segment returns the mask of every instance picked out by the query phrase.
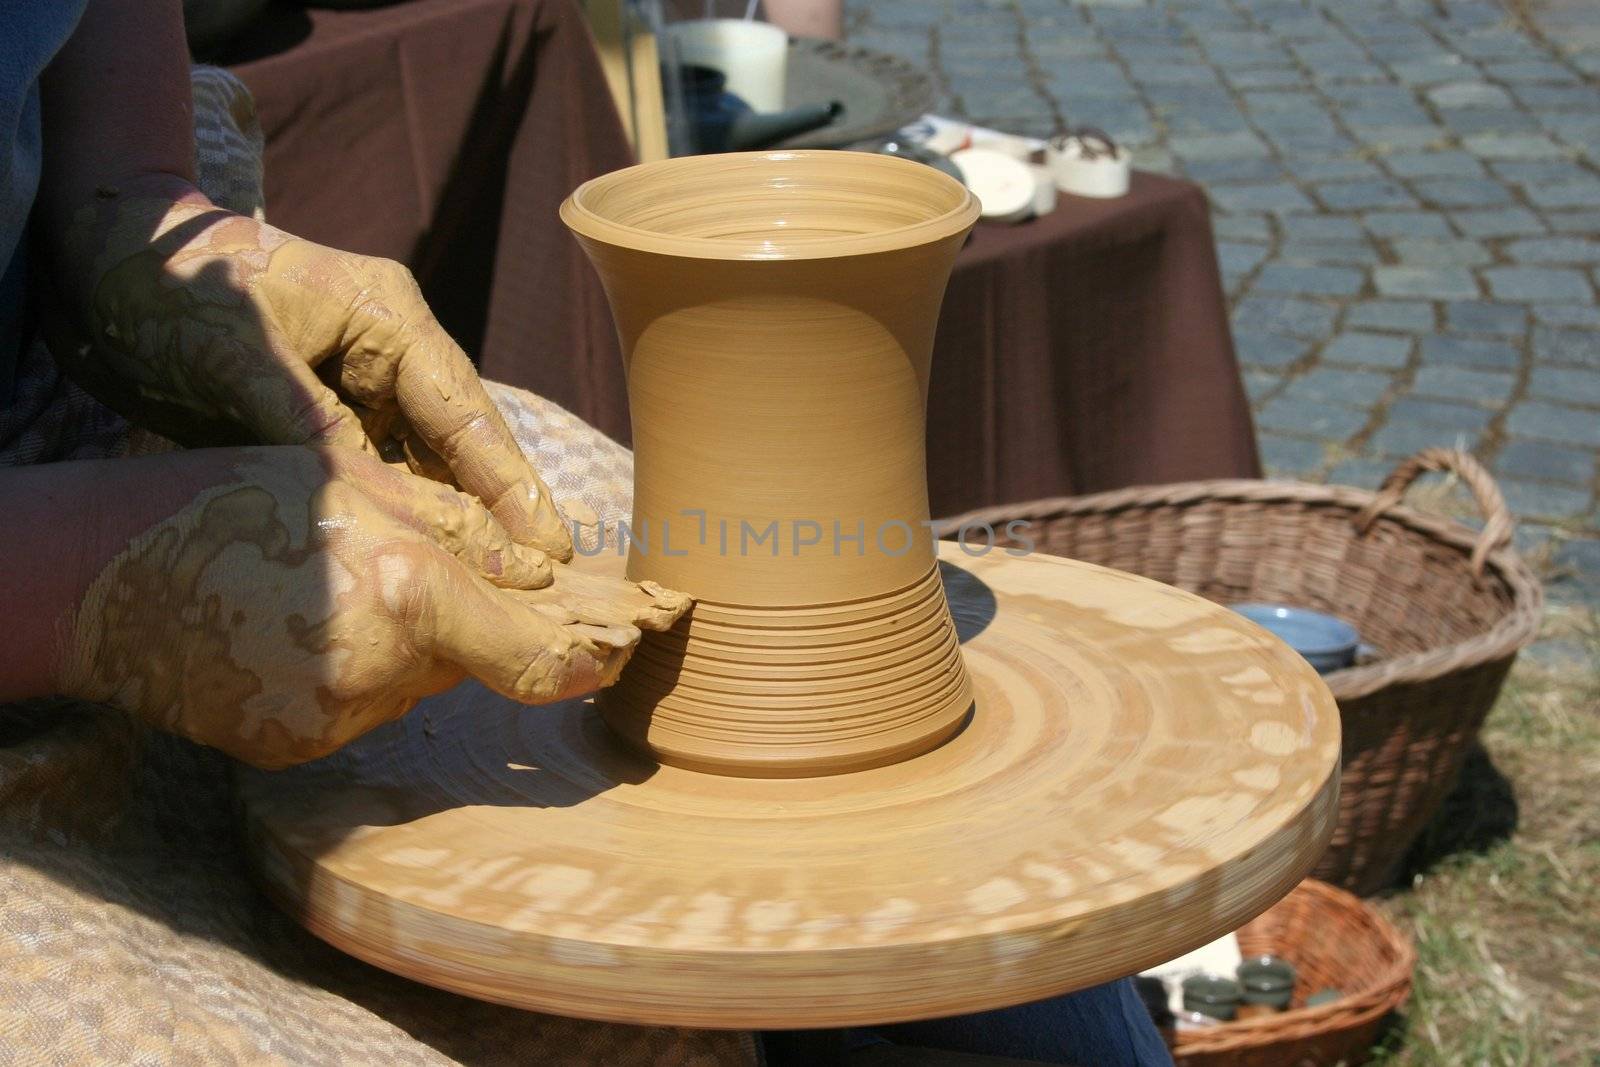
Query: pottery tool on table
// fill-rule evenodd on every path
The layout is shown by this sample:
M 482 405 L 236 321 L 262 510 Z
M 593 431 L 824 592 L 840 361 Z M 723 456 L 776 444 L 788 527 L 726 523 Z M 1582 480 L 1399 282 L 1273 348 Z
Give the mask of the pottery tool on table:
M 954 1014 L 1030 1001 L 1138 971 L 1233 930 L 1289 891 L 1320 853 L 1334 825 L 1339 747 L 1338 712 L 1324 684 L 1294 651 L 1227 609 L 1143 579 L 1065 560 L 933 543 L 928 533 L 923 410 L 935 320 L 950 266 L 979 209 L 961 184 L 921 164 L 865 153 L 772 153 L 679 158 L 612 173 L 582 185 L 561 209 L 603 278 L 622 339 L 636 447 L 634 525 L 651 541 L 631 547 L 626 574 L 694 593 L 697 607 L 671 634 L 648 635 L 619 683 L 595 699 L 525 709 L 471 684 L 433 698 L 335 756 L 284 773 L 243 772 L 238 780 L 247 837 L 263 886 L 310 930 L 354 955 L 422 981 L 505 1004 L 591 1018 L 715 1027 L 835 1026 Z

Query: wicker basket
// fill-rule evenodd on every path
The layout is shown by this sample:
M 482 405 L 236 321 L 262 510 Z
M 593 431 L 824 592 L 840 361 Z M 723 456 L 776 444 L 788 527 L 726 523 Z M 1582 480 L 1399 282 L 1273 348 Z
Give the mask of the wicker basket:
M 1369 905 L 1350 894 L 1309 878 L 1273 907 L 1238 931 L 1241 951 L 1247 956 L 1271 952 L 1293 963 L 1298 974 L 1290 1009 L 1282 1013 L 1174 1034 L 1172 1050 L 1177 1067 L 1318 1067 L 1365 1062 L 1386 1016 L 1405 1002 L 1411 989 L 1415 952 L 1409 939 Z M 1328 1004 L 1305 1008 L 1306 998 L 1327 987 L 1339 990 L 1345 995 Z
M 985 525 L 995 532 L 995 544 L 1032 544 L 1034 549 L 1147 576 L 1225 603 L 1253 601 L 1285 602 L 1332 613 L 1351 621 L 1383 658 L 1324 676 L 1342 711 L 1343 757 L 1339 824 L 1315 876 L 1365 895 L 1389 885 L 1411 844 L 1445 797 L 1518 652 L 1536 633 L 1543 606 L 1539 583 L 1510 546 L 1512 521 L 1495 482 L 1471 456 L 1459 451 L 1432 448 L 1400 464 L 1377 493 L 1346 487 L 1246 480 L 1208 481 L 1126 490 L 983 509 L 943 522 L 940 535 L 974 537 Z M 1470 489 L 1488 518 L 1481 532 L 1399 505 L 1406 487 L 1426 471 L 1454 471 Z M 1031 523 L 1017 538 L 1005 534 L 1012 519 Z

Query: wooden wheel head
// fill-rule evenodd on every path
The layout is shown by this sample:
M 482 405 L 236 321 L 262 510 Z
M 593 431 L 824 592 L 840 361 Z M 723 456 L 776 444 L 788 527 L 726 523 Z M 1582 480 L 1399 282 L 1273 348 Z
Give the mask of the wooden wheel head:
M 267 890 L 316 934 L 359 957 L 427 983 L 524 1008 L 623 1022 L 770 1028 L 853 1025 L 961 1013 L 1022 1003 L 1134 972 L 1233 930 L 1288 892 L 1322 853 L 1337 811 L 1339 712 L 1321 679 L 1289 648 L 1225 608 L 1140 578 L 1053 558 L 968 557 L 946 546 L 942 573 L 974 692 L 974 715 L 947 743 L 905 762 L 827 777 L 756 780 L 657 765 L 616 743 L 589 701 L 524 709 L 470 684 L 432 699 L 334 757 L 283 773 L 243 772 L 239 780 L 248 844 Z

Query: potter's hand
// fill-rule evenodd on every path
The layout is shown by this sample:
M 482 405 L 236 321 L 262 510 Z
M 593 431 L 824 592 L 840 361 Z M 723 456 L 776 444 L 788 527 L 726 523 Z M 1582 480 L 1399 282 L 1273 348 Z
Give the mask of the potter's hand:
M 186 444 L 324 444 L 364 450 L 462 488 L 481 499 L 516 541 L 569 560 L 572 543 L 545 485 L 520 451 L 466 356 L 434 319 L 409 271 L 397 263 L 327 248 L 214 207 L 190 191 L 177 200 L 169 183 L 158 197 L 148 189 L 110 190 L 75 216 L 68 242 L 69 258 L 91 289 L 71 300 L 90 345 L 55 344 L 58 355 L 85 387 L 142 424 Z
M 484 508 L 468 496 L 347 449 L 278 447 L 199 451 L 123 462 L 102 477 L 137 485 L 144 465 L 162 463 L 161 477 L 203 486 L 164 519 L 130 539 L 92 581 L 66 625 L 55 686 L 62 694 L 120 706 L 159 726 L 265 767 L 282 766 L 323 755 L 471 674 L 507 697 L 538 704 L 580 694 L 613 682 L 644 629 L 669 628 L 688 606 L 683 596 L 618 580 L 598 581 L 555 563 L 556 580 L 548 585 L 552 566 L 540 551 L 517 544 Z

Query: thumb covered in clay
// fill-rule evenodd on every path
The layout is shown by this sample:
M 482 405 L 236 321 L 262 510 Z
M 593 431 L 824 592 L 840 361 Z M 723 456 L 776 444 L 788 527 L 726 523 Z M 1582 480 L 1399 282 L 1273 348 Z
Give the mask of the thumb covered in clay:
M 436 601 L 435 653 L 506 697 L 528 704 L 540 704 L 578 696 L 614 684 L 641 637 L 641 627 L 621 620 L 630 612 L 663 629 L 688 607 L 682 597 L 645 611 L 633 604 L 608 615 L 554 614 L 548 610 L 565 574 L 557 572 L 555 585 L 532 593 L 496 589 L 480 582 L 452 588 L 452 597 Z

